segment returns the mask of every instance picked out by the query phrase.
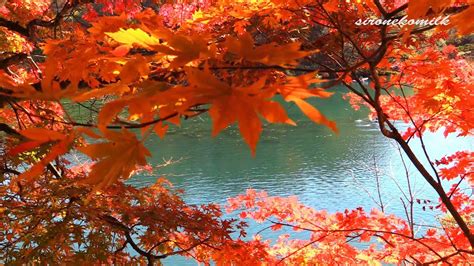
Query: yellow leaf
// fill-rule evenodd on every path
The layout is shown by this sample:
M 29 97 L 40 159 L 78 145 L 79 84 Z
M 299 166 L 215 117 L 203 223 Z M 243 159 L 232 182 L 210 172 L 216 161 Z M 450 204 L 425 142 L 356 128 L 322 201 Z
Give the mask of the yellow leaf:
M 201 23 L 206 24 L 209 22 L 210 17 L 205 14 L 202 10 L 198 10 L 194 12 L 191 19 L 188 21 L 192 22 L 192 21 Z
M 116 32 L 107 32 L 106 35 L 110 37 L 114 40 L 122 44 L 129 45 L 137 44 L 138 45 L 148 49 L 155 45 L 159 45 L 159 39 L 155 37 L 148 34 L 141 29 L 121 29 Z

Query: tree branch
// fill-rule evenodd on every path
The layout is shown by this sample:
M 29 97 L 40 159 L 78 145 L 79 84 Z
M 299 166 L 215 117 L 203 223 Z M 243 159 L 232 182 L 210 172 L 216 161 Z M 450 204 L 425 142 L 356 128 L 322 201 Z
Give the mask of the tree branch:
M 4 18 L 0 17 L 0 27 L 4 27 L 8 29 L 9 30 L 16 32 L 24 36 L 29 36 L 29 29 L 25 27 L 22 26 L 17 22 L 10 21 Z

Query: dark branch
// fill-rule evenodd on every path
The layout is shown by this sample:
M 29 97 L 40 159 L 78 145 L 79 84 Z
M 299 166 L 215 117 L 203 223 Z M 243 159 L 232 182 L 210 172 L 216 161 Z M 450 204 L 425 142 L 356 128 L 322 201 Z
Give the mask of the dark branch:
M 29 36 L 29 32 L 28 28 L 22 26 L 17 22 L 13 22 L 1 17 L 0 18 L 0 26 L 3 27 L 7 28 L 7 29 L 18 33 L 25 36 Z

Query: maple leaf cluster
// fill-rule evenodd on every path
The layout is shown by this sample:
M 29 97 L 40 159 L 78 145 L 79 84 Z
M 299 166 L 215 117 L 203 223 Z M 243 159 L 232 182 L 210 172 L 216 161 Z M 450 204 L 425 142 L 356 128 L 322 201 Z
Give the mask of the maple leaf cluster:
M 404 263 L 464 263 L 472 260 L 474 243 L 472 197 L 461 187 L 473 185 L 472 152 L 462 151 L 434 161 L 430 157 L 423 141 L 424 132 L 443 130 L 445 135 L 472 136 L 473 112 L 473 72 L 471 60 L 460 53 L 456 46 L 447 43 L 473 31 L 472 23 L 467 23 L 473 12 L 472 1 L 407 1 L 271 0 L 163 1 L 115 0 L 111 1 L 71 0 L 15 0 L 0 4 L 0 130 L 6 137 L 0 141 L 1 164 L 0 195 L 0 253 L 7 263 L 44 263 L 75 262 L 152 264 L 171 255 L 184 255 L 203 263 L 259 265 L 328 262 L 345 264 Z M 208 114 L 212 121 L 211 135 L 215 136 L 234 124 L 254 156 L 264 123 L 279 123 L 296 126 L 281 101 L 296 106 L 308 119 L 337 133 L 337 125 L 309 102 L 313 98 L 329 98 L 335 86 L 344 86 L 348 92 L 347 96 L 354 107 L 367 106 L 383 135 L 395 141 L 424 179 L 439 196 L 438 209 L 445 214 L 445 220 L 419 235 L 415 231 L 415 222 L 409 214 L 406 220 L 378 210 L 367 212 L 360 208 L 332 214 L 306 207 L 293 198 L 270 197 L 263 192 L 250 191 L 229 201 L 228 211 L 242 210 L 239 217 L 272 223 L 271 230 L 289 227 L 311 233 L 309 239 L 295 239 L 283 234 L 275 244 L 255 236 L 251 241 L 245 238 L 245 223 L 222 218 L 221 207 L 213 204 L 195 206 L 186 204 L 178 191 L 162 179 L 150 187 L 136 188 L 124 183 L 131 176 L 149 167 L 146 159 L 152 155 L 144 144 L 153 134 L 165 139 L 169 128 L 179 126 L 182 120 Z M 394 18 L 405 15 L 411 18 L 428 18 L 450 14 L 452 23 L 444 27 L 383 25 L 358 26 L 353 22 L 364 17 Z M 416 154 L 408 142 L 419 139 L 424 154 Z M 71 107 L 87 110 L 88 118 L 74 116 Z M 352 241 L 369 242 L 367 249 L 354 247 Z M 407 207 L 416 200 L 407 197 Z

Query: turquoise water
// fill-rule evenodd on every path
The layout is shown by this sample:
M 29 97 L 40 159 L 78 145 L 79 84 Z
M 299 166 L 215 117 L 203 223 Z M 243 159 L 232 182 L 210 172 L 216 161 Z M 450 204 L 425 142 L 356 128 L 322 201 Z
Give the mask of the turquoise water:
M 381 179 L 381 191 L 388 211 L 404 217 L 404 211 L 400 201 L 401 194 L 394 182 L 399 184 L 402 189 L 406 189 L 406 176 L 396 144 L 381 135 L 376 124 L 367 119 L 367 111 L 355 112 L 342 98 L 340 93 L 336 93 L 331 99 L 319 100 L 312 102 L 331 119 L 336 121 L 341 133 L 336 135 L 325 127 L 314 124 L 300 114 L 296 107 L 289 106 L 289 115 L 298 123 L 296 127 L 281 125 L 265 125 L 255 159 L 251 156 L 250 151 L 241 138 L 238 131 L 235 127 L 228 129 L 215 138 L 211 138 L 209 117 L 200 117 L 185 121 L 180 128 L 173 127 L 165 139 L 151 138 L 145 145 L 154 153 L 150 163 L 155 166 L 162 164 L 164 160 L 175 160 L 175 163 L 157 170 L 157 175 L 166 177 L 177 187 L 185 190 L 185 200 L 190 203 L 218 203 L 225 204 L 227 198 L 243 193 L 249 188 L 266 190 L 270 195 L 281 196 L 297 195 L 302 202 L 315 208 L 336 211 L 355 208 L 360 206 L 369 209 L 377 206 L 366 193 L 376 196 L 376 173 Z M 472 149 L 472 139 L 457 139 L 453 137 L 446 139 L 440 134 L 428 134 L 425 140 L 432 158 L 437 158 L 461 149 Z M 415 168 L 410 165 L 408 171 L 411 176 L 417 198 L 437 201 L 435 194 L 416 172 Z M 422 211 L 422 205 L 417 205 L 415 214 L 418 221 L 431 223 L 435 221 L 435 211 Z M 130 181 L 133 185 L 142 186 L 155 182 L 156 176 L 135 176 Z M 191 261 L 180 258 L 170 258 L 164 261 L 165 265 L 194 265 Z M 258 232 L 263 226 L 254 224 L 249 230 L 250 234 Z M 264 237 L 275 238 L 275 232 L 263 232 Z M 418 142 L 414 141 L 412 145 L 419 154 Z

